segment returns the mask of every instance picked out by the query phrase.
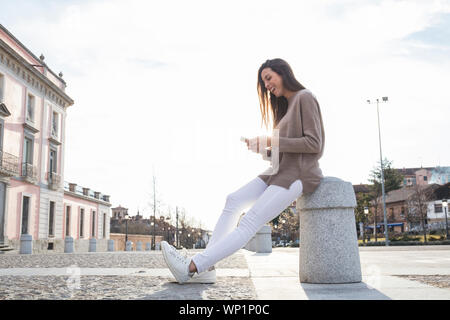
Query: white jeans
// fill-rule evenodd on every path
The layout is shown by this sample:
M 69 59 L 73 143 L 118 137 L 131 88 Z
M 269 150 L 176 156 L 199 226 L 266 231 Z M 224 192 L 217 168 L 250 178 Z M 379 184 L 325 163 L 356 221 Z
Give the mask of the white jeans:
M 211 238 L 205 250 L 192 257 L 198 273 L 205 271 L 219 261 L 229 256 L 246 245 L 261 227 L 275 218 L 295 200 L 302 194 L 303 188 L 302 182 L 299 180 L 294 181 L 288 189 L 279 186 L 273 185 L 268 186 L 261 178 L 257 177 L 238 190 L 228 195 L 226 199 L 225 207 L 216 225 Z M 237 226 L 240 217 L 244 210 L 253 204 L 253 205 L 242 218 Z

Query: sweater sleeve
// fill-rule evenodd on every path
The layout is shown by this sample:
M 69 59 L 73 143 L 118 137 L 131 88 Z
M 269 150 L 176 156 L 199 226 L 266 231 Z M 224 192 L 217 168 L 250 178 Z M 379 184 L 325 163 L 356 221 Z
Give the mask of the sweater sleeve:
M 297 138 L 279 137 L 279 152 L 298 153 L 320 153 L 322 146 L 322 137 L 320 116 L 317 102 L 313 95 L 309 93 L 306 93 L 301 96 L 299 100 L 303 117 L 302 121 L 303 125 L 303 130 L 304 136 Z

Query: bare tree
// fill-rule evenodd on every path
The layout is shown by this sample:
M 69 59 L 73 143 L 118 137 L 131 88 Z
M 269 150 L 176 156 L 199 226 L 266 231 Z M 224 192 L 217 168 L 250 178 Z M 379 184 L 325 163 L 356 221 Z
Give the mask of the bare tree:
M 382 192 L 381 169 L 381 165 L 379 164 L 371 170 L 370 175 L 369 182 L 373 184 L 369 186 L 370 192 L 370 196 L 373 200 L 372 201 L 373 206 L 375 211 L 374 216 L 374 231 L 375 241 L 377 241 L 377 234 L 376 229 L 378 217 L 378 211 L 380 211 L 382 216 L 384 216 L 382 203 Z M 401 184 L 403 180 L 403 176 L 396 171 L 396 170 L 392 168 L 392 162 L 385 158 L 383 161 L 383 172 L 385 188 L 385 194 L 393 190 L 401 188 Z M 380 221 L 382 220 L 380 217 Z
M 417 184 L 411 187 L 413 191 L 411 195 L 407 199 L 407 215 L 406 219 L 410 224 L 414 225 L 420 223 L 420 229 L 422 230 L 424 237 L 424 241 L 427 242 L 427 213 L 428 203 L 431 199 L 434 189 L 434 185 L 426 185 L 422 186 Z

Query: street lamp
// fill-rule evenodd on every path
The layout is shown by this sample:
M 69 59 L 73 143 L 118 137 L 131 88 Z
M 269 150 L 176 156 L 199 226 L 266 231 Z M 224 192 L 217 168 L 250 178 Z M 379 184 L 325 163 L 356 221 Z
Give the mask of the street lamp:
M 125 243 L 125 247 L 126 249 L 126 245 L 128 241 L 128 221 L 130 218 L 128 214 L 125 214 L 124 218 L 126 222 L 126 232 Z
M 446 224 L 446 238 L 448 241 L 449 235 L 448 229 L 447 212 L 447 205 L 448 207 L 447 199 L 443 199 L 445 200 L 442 200 L 442 206 L 444 207 L 444 211 Z
M 170 232 L 169 234 L 170 228 L 170 222 L 171 218 L 169 216 L 165 219 L 167 222 L 166 221 L 167 225 L 167 242 L 170 243 Z
M 365 243 L 365 235 L 364 222 L 363 224 L 362 233 L 363 243 Z M 369 211 L 368 207 L 364 207 L 364 213 L 366 217 L 367 217 L 367 216 L 369 212 Z
M 379 110 L 379 100 L 378 98 L 376 99 L 377 109 L 378 122 L 379 140 L 380 157 L 381 175 L 382 190 L 383 206 L 384 220 L 385 242 L 385 246 L 389 246 L 387 222 L 386 204 L 385 195 L 384 177 L 383 168 L 383 162 L 382 158 L 381 139 L 380 129 Z M 386 102 L 388 101 L 388 97 L 382 97 L 382 101 L 380 102 Z M 373 103 L 369 100 L 366 101 L 370 104 Z

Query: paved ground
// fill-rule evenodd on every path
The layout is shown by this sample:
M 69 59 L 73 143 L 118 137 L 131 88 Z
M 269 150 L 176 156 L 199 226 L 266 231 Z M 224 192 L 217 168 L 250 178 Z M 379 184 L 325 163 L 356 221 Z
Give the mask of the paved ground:
M 307 284 L 299 282 L 299 248 L 274 248 L 271 254 L 257 254 L 244 249 L 216 264 L 218 278 L 216 284 L 177 284 L 167 268 L 160 252 L 123 252 L 25 255 L 15 254 L 0 255 L 0 300 L 63 299 L 83 300 L 88 299 L 114 299 L 127 300 L 131 299 L 210 300 L 250 300 L 269 299 L 295 300 L 348 299 L 356 300 L 417 299 L 427 299 L 446 300 L 450 299 L 450 246 L 413 246 L 409 247 L 360 247 L 360 256 L 363 279 L 362 283 L 332 285 L 322 284 Z M 199 250 L 190 250 L 189 254 L 193 254 Z
M 59 299 L 89 300 L 96 299 L 132 300 L 159 299 L 183 300 L 188 299 L 197 300 L 202 299 L 211 300 L 218 299 L 222 300 L 237 299 L 256 299 L 256 293 L 250 278 L 246 259 L 242 253 L 237 253 L 216 264 L 218 278 L 216 284 L 198 284 L 180 285 L 176 283 L 166 265 L 160 252 L 143 252 L 124 252 L 57 254 L 35 254 L 31 255 L 7 254 L 0 256 L 0 300 Z M 188 254 L 193 254 L 198 250 L 191 250 Z
M 350 284 L 308 284 L 299 282 L 299 250 L 279 248 L 274 250 L 271 254 L 261 254 L 245 252 L 251 273 L 251 277 L 257 293 L 257 299 L 310 300 L 414 300 L 450 300 L 450 246 L 412 246 L 408 247 L 360 247 L 360 257 L 363 282 Z

